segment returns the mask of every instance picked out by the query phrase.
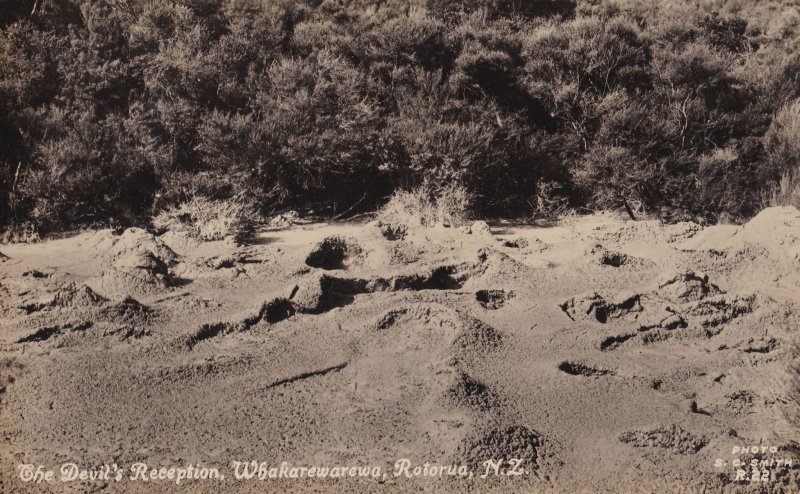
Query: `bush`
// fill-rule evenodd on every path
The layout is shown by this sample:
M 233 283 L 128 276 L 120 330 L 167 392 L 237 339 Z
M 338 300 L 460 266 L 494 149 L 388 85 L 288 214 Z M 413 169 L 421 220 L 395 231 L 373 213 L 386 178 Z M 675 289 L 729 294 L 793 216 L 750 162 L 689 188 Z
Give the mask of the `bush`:
M 469 208 L 472 201 L 469 192 L 463 187 L 456 185 L 448 185 L 436 191 L 426 185 L 408 191 L 402 190 L 396 191 L 387 203 L 378 211 L 378 219 L 382 224 L 397 225 L 404 225 L 410 227 L 427 227 L 440 226 L 455 227 L 463 225 L 469 217 Z
M 202 196 L 196 196 L 178 205 L 163 210 L 152 219 L 152 223 L 157 229 L 183 233 L 192 238 L 204 241 L 222 240 L 230 236 L 239 239 L 252 228 L 255 218 L 254 209 L 250 201 L 240 198 L 221 200 L 211 200 Z
M 800 98 L 785 105 L 777 114 L 764 138 L 764 145 L 771 164 L 780 174 L 780 181 L 769 191 L 771 195 L 770 200 L 771 205 L 793 205 L 800 208 Z
M 424 223 L 455 223 L 433 198 L 457 184 L 470 191 L 469 210 L 485 215 L 520 216 L 557 214 L 565 208 L 621 208 L 625 203 L 667 219 L 730 216 L 741 220 L 756 212 L 771 191 L 791 202 L 798 179 L 797 100 L 800 96 L 800 35 L 798 11 L 781 0 L 723 2 L 716 16 L 713 2 L 622 0 L 419 0 L 332 0 L 105 2 L 86 0 L 42 0 L 32 16 L 32 3 L 0 15 L 0 228 L 41 234 L 85 225 L 138 224 L 158 211 L 203 197 L 213 202 L 248 196 L 263 210 L 313 208 L 317 213 L 362 212 L 376 207 L 393 192 L 423 186 L 417 213 Z

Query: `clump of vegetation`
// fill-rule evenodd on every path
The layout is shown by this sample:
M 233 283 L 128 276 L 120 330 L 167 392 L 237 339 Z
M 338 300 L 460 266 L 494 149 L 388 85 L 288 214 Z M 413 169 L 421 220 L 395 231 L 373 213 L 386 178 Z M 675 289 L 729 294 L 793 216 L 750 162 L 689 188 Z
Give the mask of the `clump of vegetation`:
M 6 229 L 0 237 L 0 241 L 7 243 L 35 243 L 41 240 L 41 237 L 32 223 L 28 222 L 21 224 L 12 226 Z
M 195 196 L 183 202 L 165 209 L 152 218 L 152 223 L 157 229 L 183 233 L 192 238 L 203 241 L 209 241 L 222 240 L 228 237 L 239 238 L 251 230 L 255 217 L 253 205 L 249 201 L 239 198 L 219 200 L 211 200 L 202 196 Z
M 400 190 L 395 192 L 388 201 L 378 212 L 377 219 L 381 224 L 396 225 L 402 225 L 408 227 L 429 227 L 438 226 L 455 227 L 463 225 L 469 218 L 470 205 L 472 201 L 471 195 L 463 186 L 453 185 L 447 185 L 437 190 L 427 186 L 422 186 L 409 190 Z
M 84 225 L 143 225 L 154 211 L 187 199 L 171 191 L 192 190 L 218 201 L 247 193 L 263 211 L 309 208 L 320 214 L 359 213 L 379 208 L 385 197 L 418 184 L 462 185 L 472 193 L 471 211 L 478 215 L 553 217 L 569 210 L 626 209 L 669 220 L 731 218 L 739 222 L 756 213 L 773 188 L 790 202 L 798 180 L 791 121 L 800 90 L 800 9 L 789 1 L 485 0 L 219 1 L 118 2 L 89 0 L 21 0 L 0 10 L 0 229 L 46 234 Z M 437 211 L 431 221 L 450 223 L 446 212 Z

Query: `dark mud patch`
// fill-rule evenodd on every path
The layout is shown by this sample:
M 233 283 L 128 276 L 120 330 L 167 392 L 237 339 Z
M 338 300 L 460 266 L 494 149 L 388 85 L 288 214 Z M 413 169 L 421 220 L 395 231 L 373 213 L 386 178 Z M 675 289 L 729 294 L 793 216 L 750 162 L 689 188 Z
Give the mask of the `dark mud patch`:
M 629 334 L 616 335 L 607 337 L 601 341 L 599 346 L 601 351 L 610 351 L 615 349 L 627 341 L 637 336 L 637 333 L 627 333 Z
M 347 367 L 347 361 L 346 362 L 323 368 L 306 371 L 286 378 L 279 379 L 267 385 L 264 389 L 269 389 L 289 384 L 314 377 L 323 376 L 333 372 L 339 372 Z
M 503 246 L 510 248 L 521 249 L 528 248 L 529 244 L 528 240 L 524 238 L 518 238 L 514 239 L 510 239 L 503 242 Z
M 604 266 L 608 266 L 616 268 L 622 267 L 629 262 L 629 256 L 621 252 L 604 250 L 597 255 L 597 261 L 600 265 Z
M 343 307 L 352 303 L 356 295 L 370 292 L 367 280 L 334 277 L 326 274 L 320 276 L 314 276 L 299 283 L 293 288 L 289 299 L 295 307 L 296 312 L 312 314 L 320 314 L 338 307 Z
M 44 273 L 40 271 L 35 269 L 31 269 L 22 273 L 21 277 L 29 277 L 39 279 L 46 278 L 48 278 L 52 275 L 49 273 Z
M 25 315 L 29 315 L 35 312 L 38 312 L 52 306 L 50 302 L 29 302 L 19 306 L 18 309 L 24 313 Z
M 625 432 L 619 436 L 619 440 L 624 443 L 637 447 L 668 449 L 675 453 L 683 455 L 695 454 L 707 445 L 708 441 L 702 437 L 693 435 L 674 424 L 667 427 L 661 427 L 647 431 L 637 431 Z
M 773 351 L 778 348 L 780 344 L 778 340 L 774 338 L 771 338 L 767 340 L 755 341 L 750 341 L 747 346 L 742 349 L 743 352 L 748 353 L 754 353 L 767 354 Z
M 45 341 L 68 332 L 81 332 L 93 326 L 93 323 L 89 321 L 83 321 L 81 322 L 43 327 L 31 334 L 17 340 L 17 343 L 23 343 L 40 342 Z
M 327 270 L 334 270 L 347 269 L 352 258 L 362 253 L 361 248 L 355 243 L 341 236 L 332 236 L 326 238 L 312 249 L 306 258 L 305 263 L 311 267 Z
M 479 290 L 475 296 L 479 304 L 485 309 L 494 310 L 498 309 L 504 306 L 506 302 L 515 296 L 514 291 L 496 290 L 484 289 L 486 290 Z
M 558 369 L 563 372 L 573 376 L 596 377 L 615 374 L 610 370 L 596 368 L 585 365 L 581 363 L 566 361 L 559 364 Z
M 394 276 L 385 281 L 381 279 L 372 281 L 371 286 L 376 289 L 372 291 L 381 291 L 384 287 L 390 291 L 407 290 L 415 291 L 420 290 L 437 290 L 460 289 L 467 277 L 461 275 L 458 266 L 439 266 L 426 273 Z
M 674 332 L 667 330 L 658 329 L 656 330 L 650 331 L 642 335 L 640 339 L 641 343 L 645 346 L 663 342 L 673 338 L 675 336 Z
M 295 315 L 296 309 L 291 300 L 284 298 L 276 298 L 269 301 L 264 304 L 260 313 L 260 318 L 272 324 L 285 320 Z

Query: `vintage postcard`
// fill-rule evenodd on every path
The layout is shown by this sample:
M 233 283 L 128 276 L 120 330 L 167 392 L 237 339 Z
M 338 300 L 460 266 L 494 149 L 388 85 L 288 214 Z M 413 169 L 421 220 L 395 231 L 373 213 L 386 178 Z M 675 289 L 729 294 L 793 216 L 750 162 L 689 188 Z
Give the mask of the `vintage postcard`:
M 785 0 L 0 0 L 0 493 L 623 493 L 800 493 L 800 3 Z

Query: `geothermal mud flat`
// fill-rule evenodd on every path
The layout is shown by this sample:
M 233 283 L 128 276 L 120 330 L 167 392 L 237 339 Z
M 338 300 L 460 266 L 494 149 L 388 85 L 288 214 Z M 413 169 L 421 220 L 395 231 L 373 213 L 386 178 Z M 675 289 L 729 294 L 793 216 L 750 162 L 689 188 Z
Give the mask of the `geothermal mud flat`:
M 629 222 L 610 216 L 575 218 L 547 228 L 503 225 L 413 230 L 383 224 L 310 224 L 263 231 L 247 242 L 194 242 L 171 232 L 158 236 L 141 229 L 90 232 L 38 244 L 3 246 L 0 265 L 2 486 L 3 492 L 465 492 L 716 492 L 797 492 L 800 488 L 800 453 L 789 375 L 800 323 L 800 211 L 772 207 L 743 226 L 665 225 L 655 221 Z M 53 470 L 56 481 L 23 482 L 20 464 Z M 62 464 L 72 464 L 70 476 L 86 469 L 87 480 L 59 481 Z

